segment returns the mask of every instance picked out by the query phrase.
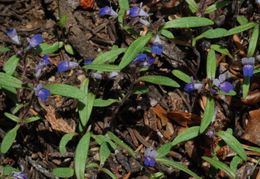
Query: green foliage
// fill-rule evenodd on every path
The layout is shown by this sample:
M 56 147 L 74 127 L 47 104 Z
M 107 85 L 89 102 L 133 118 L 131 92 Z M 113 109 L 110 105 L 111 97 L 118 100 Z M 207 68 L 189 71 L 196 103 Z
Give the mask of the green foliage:
M 143 49 L 147 43 L 148 43 L 152 36 L 152 33 L 148 33 L 147 35 L 143 36 L 142 36 L 138 38 L 133 42 L 132 43 L 127 49 L 119 65 L 119 68 L 122 69 L 124 68 L 133 61 L 133 60 L 139 53 L 143 51 Z
M 172 74 L 178 78 L 186 83 L 191 83 L 192 81 L 192 77 L 188 75 L 180 70 L 176 69 L 177 70 L 172 70 Z
M 52 174 L 57 177 L 64 178 L 68 178 L 73 176 L 74 174 L 74 170 L 72 168 L 66 167 L 58 167 L 60 168 L 55 168 L 52 170 Z
M 148 76 L 143 76 L 137 79 L 140 81 L 143 81 L 148 82 L 154 84 L 166 86 L 175 87 L 180 87 L 180 85 L 175 81 L 168 77 L 157 75 L 146 75 Z
M 103 64 L 110 61 L 110 60 L 114 60 L 113 59 L 118 57 L 118 56 L 126 51 L 126 48 L 116 48 L 114 49 L 113 49 L 107 52 L 101 53 L 95 58 L 92 64 Z
M 92 70 L 96 70 L 102 72 L 118 72 L 122 69 L 120 67 L 116 65 L 104 64 L 88 64 L 90 65 L 85 65 L 84 68 L 87 69 Z
M 119 2 L 119 9 L 120 9 L 118 13 L 118 21 L 122 28 L 123 26 L 123 24 L 126 11 L 129 9 L 129 4 L 128 0 L 121 0 L 117 1 Z
M 107 143 L 105 142 L 101 144 L 99 153 L 100 155 L 100 165 L 103 166 L 105 162 L 108 158 L 110 156 L 111 152 Z
M 228 49 L 220 45 L 216 44 L 212 44 L 210 48 L 216 51 L 217 52 L 221 53 L 221 54 L 229 56 L 231 58 L 233 58 Z
M 234 173 L 236 173 L 238 165 L 244 160 L 242 159 L 238 156 L 234 156 L 230 164 L 230 169 L 233 170 Z
M 20 127 L 20 125 L 16 125 L 14 128 L 7 132 L 2 141 L 0 150 L 2 154 L 3 153 L 6 153 L 8 151 L 15 140 L 17 133 L 17 132 Z
M 103 171 L 101 172 L 105 173 L 113 179 L 117 179 L 116 175 L 114 174 L 109 170 L 105 168 L 101 168 L 100 171 Z
M 257 43 L 260 41 L 258 41 L 259 37 L 259 24 L 258 24 L 254 27 L 252 35 L 250 39 L 249 44 L 247 55 L 248 57 L 252 57 L 254 54 L 257 47 Z
M 70 140 L 72 140 L 73 137 L 77 135 L 77 133 L 67 133 L 69 134 L 65 134 L 60 141 L 59 146 L 59 150 L 62 155 L 64 155 L 66 152 L 66 146 Z
M 173 39 L 174 37 L 174 36 L 171 31 L 164 29 L 163 28 L 160 32 L 161 35 L 169 39 Z
M 86 127 L 88 122 L 90 118 L 90 116 L 92 112 L 93 107 L 95 99 L 95 95 L 92 93 L 88 93 L 87 98 L 87 102 L 85 103 L 86 107 L 84 112 L 83 110 L 84 114 L 84 119 L 83 117 L 81 118 L 80 119 L 80 124 L 82 125 L 83 129 Z
M 11 167 L 13 166 L 5 165 L 7 166 L 1 166 L 0 164 L 0 177 L 5 176 L 11 175 L 13 172 L 18 172 L 19 170 L 15 168 Z
M 243 25 L 248 23 L 248 19 L 244 16 L 240 15 L 241 16 L 237 16 L 237 20 L 240 25 Z
M 106 133 L 107 137 L 108 137 L 112 140 L 119 146 L 126 150 L 126 152 L 127 150 L 129 154 L 134 157 L 136 156 L 136 154 L 133 149 L 132 149 L 119 138 L 114 134 L 113 133 L 109 131 L 108 133 L 107 131 L 107 135 Z
M 205 11 L 205 14 L 209 14 L 217 10 L 218 9 L 219 9 L 226 6 L 231 3 L 230 0 L 226 0 L 218 2 L 217 2 L 207 7 Z
M 214 119 L 215 115 L 215 102 L 213 98 L 212 97 L 208 97 L 207 99 L 206 106 L 202 120 L 200 127 L 200 133 L 203 133 Z
M 207 161 L 208 162 L 213 166 L 218 169 L 223 170 L 230 178 L 235 179 L 235 175 L 234 171 L 230 168 L 224 163 L 214 158 L 210 158 L 205 156 L 203 156 L 202 159 Z
M 10 113 L 5 112 L 4 115 L 8 118 L 17 123 L 21 120 L 16 116 Z
M 209 53 L 208 51 L 207 60 L 206 68 L 207 70 L 207 78 L 211 79 L 211 80 L 215 79 L 217 65 L 217 61 L 215 51 L 212 49 L 210 49 Z
M 184 17 L 176 19 L 167 22 L 164 24 L 163 29 L 174 28 L 192 28 L 205 26 L 212 25 L 215 23 L 213 21 L 207 18 L 201 17 Z
M 65 51 L 69 54 L 72 55 L 76 54 L 75 53 L 71 45 L 70 44 L 66 44 L 64 47 Z
M 80 140 L 76 148 L 74 161 L 75 163 L 75 172 L 77 179 L 84 179 L 85 169 L 88 154 L 90 139 L 91 134 L 90 132 L 86 132 L 86 133 Z
M 15 71 L 17 66 L 20 59 L 17 55 L 14 55 L 10 57 L 4 65 L 4 66 L 3 68 L 6 73 L 6 74 L 13 75 L 13 74 Z
M 96 100 L 95 98 L 94 105 L 93 103 L 94 107 L 107 107 L 115 103 L 119 102 L 119 100 L 115 99 L 108 99 L 104 100 L 104 99 L 97 98 Z
M 194 13 L 198 11 L 198 5 L 195 0 L 185 0 L 185 1 L 188 5 L 188 6 L 192 13 Z
M 10 48 L 4 47 L 0 47 L 0 53 L 5 53 L 11 50 Z
M 8 74 L 1 72 L 0 73 L 0 88 L 3 88 L 8 90 L 8 86 L 10 88 L 21 88 L 22 86 L 22 81 Z
M 250 86 L 250 77 L 244 77 L 242 87 L 242 97 L 244 98 L 248 95 Z
M 228 36 L 243 32 L 244 31 L 248 30 L 254 27 L 255 27 L 256 23 L 252 22 L 249 22 L 249 23 L 238 26 L 230 29 L 228 31 L 226 34 L 226 36 Z
M 67 22 L 68 18 L 66 15 L 64 15 L 60 17 L 58 23 L 57 24 L 62 28 L 64 28 Z
M 242 145 L 239 142 L 233 135 L 227 132 L 223 131 L 220 131 L 216 134 L 223 139 L 228 146 L 230 146 L 230 148 L 240 156 L 243 160 L 247 160 L 247 156 L 245 150 L 244 150 Z
M 43 43 L 36 47 L 36 50 L 43 55 L 55 53 L 57 51 L 63 46 L 63 42 L 54 42 L 56 43 L 49 45 L 51 44 Z
M 175 161 L 164 158 L 156 158 L 156 161 L 161 164 L 163 164 L 170 167 L 173 167 L 182 171 L 197 179 L 201 179 L 202 178 L 195 173 L 187 168 L 188 167 L 179 162 L 175 162 Z

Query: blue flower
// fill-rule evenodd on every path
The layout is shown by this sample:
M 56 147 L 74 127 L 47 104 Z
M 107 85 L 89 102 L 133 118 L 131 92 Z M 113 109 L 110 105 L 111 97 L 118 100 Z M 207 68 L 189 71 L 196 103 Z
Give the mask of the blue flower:
M 127 15 L 131 16 L 132 17 L 136 17 L 140 16 L 141 17 L 149 17 L 149 14 L 142 9 L 142 8 L 135 6 L 133 7 L 132 7 L 127 11 Z
M 113 7 L 106 6 L 102 8 L 100 8 L 99 15 L 102 16 L 109 15 L 115 17 L 117 17 L 118 14 L 111 8 Z
M 13 179 L 28 179 L 28 177 L 25 173 L 21 172 L 13 172 Z
M 254 57 L 251 57 L 247 58 L 242 58 L 243 70 L 243 76 L 246 77 L 252 77 L 253 75 L 254 69 L 255 59 Z
M 35 94 L 40 100 L 45 101 L 47 100 L 50 95 L 50 91 L 48 89 L 44 88 L 42 84 L 39 84 L 34 88 Z
M 33 35 L 33 37 L 29 39 L 28 38 L 29 46 L 33 48 L 37 46 L 43 42 L 43 38 L 40 34 L 37 34 Z
M 133 61 L 134 63 L 143 62 L 148 58 L 147 54 L 143 53 L 140 53 L 140 55 L 139 53 Z
M 151 57 L 148 57 L 147 61 L 148 65 L 152 65 L 155 61 L 155 58 Z
M 147 148 L 146 148 L 144 152 L 144 165 L 148 167 L 154 167 L 156 165 L 156 161 L 155 158 L 157 154 L 156 150 L 151 147 Z
M 36 70 L 36 75 L 35 75 L 37 78 L 40 77 L 42 69 L 47 65 L 50 64 L 49 58 L 48 55 L 44 55 L 39 63 L 38 65 L 37 63 Z
M 202 87 L 202 83 L 198 82 L 197 83 L 193 82 L 185 84 L 184 88 L 184 92 L 185 91 L 189 93 L 196 90 L 200 90 Z
M 76 62 L 66 61 L 62 61 L 58 64 L 57 68 L 58 66 L 58 72 L 61 72 L 59 73 L 70 70 L 79 66 L 80 65 Z
M 92 60 L 94 59 L 88 58 L 84 60 L 84 65 L 87 65 L 92 64 Z
M 16 29 L 12 28 L 11 28 L 9 29 L 8 29 L 6 33 L 7 35 L 15 44 L 20 45 L 21 44 L 20 39 L 17 33 Z
M 224 79 L 220 80 L 221 79 L 214 79 L 213 82 L 214 85 L 216 86 L 222 91 L 226 93 L 227 93 L 234 89 L 233 85 L 229 82 L 228 81 L 224 81 Z
M 163 46 L 160 39 L 159 35 L 156 35 L 155 40 L 153 42 L 153 46 L 152 44 L 151 51 L 152 53 L 157 55 L 161 55 L 163 51 Z

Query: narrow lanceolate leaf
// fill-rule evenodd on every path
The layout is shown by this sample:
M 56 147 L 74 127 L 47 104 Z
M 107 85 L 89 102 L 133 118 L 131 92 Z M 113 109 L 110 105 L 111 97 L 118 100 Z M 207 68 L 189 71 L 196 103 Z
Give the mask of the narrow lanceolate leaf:
M 165 165 L 168 166 L 178 169 L 184 172 L 197 179 L 201 179 L 202 178 L 195 173 L 189 169 L 183 164 L 179 162 L 175 162 L 175 161 L 164 158 L 156 158 L 156 160 L 157 162 Z
M 10 57 L 4 65 L 3 70 L 4 68 L 4 70 L 7 74 L 12 75 L 15 71 L 18 63 L 20 59 L 19 58 L 17 55 L 14 55 Z
M 200 133 L 203 133 L 207 128 L 210 124 L 214 118 L 215 116 L 215 103 L 213 98 L 209 97 L 207 99 L 206 108 L 204 112 L 203 118 L 200 126 Z
M 220 45 L 217 44 L 213 44 L 209 47 L 214 50 L 215 50 L 215 51 L 228 56 L 231 58 L 232 58 L 232 56 L 227 48 L 224 47 Z
M 172 143 L 167 143 L 162 145 L 157 149 L 157 153 L 156 158 L 160 158 L 166 156 L 170 151 L 172 147 Z
M 105 142 L 101 144 L 99 153 L 100 157 L 100 165 L 103 166 L 110 155 L 111 152 L 107 143 Z
M 225 1 L 217 2 L 215 3 L 206 8 L 205 13 L 206 14 L 212 13 L 212 12 L 216 11 L 216 10 L 226 6 L 231 3 L 230 0 L 223 0 Z
M 235 27 L 231 29 L 229 29 L 226 35 L 227 36 L 243 32 L 244 31 L 248 30 L 252 28 L 257 24 L 255 23 L 251 22 L 249 23 Z
M 80 122 L 83 128 L 83 130 L 86 126 L 90 118 L 92 112 L 93 106 L 95 99 L 95 95 L 91 93 L 88 93 L 87 97 L 87 101 L 85 111 L 86 109 L 86 114 L 85 118 L 80 118 Z
M 51 54 L 59 50 L 59 47 L 60 49 L 63 45 L 63 42 L 54 42 L 56 43 L 49 45 L 51 44 L 43 43 L 41 44 L 36 48 L 39 52 L 40 50 L 40 53 L 44 55 L 47 54 Z
M 34 116 L 24 119 L 24 123 L 29 123 L 37 121 L 41 119 L 39 116 Z
M 172 146 L 174 146 L 182 142 L 189 140 L 198 136 L 199 135 L 199 131 L 200 127 L 198 126 L 195 126 L 191 127 L 187 129 L 181 133 L 171 142 Z
M 94 70 L 104 72 L 119 72 L 121 70 L 119 66 L 115 65 L 105 64 L 88 64 L 90 65 L 85 65 L 83 68 L 91 70 Z
M 19 130 L 20 125 L 16 125 L 14 128 L 7 132 L 2 141 L 1 146 L 1 153 L 6 153 L 9 149 L 15 140 L 17 134 L 18 128 Z
M 118 3 L 119 1 L 119 5 L 120 9 L 128 10 L 129 8 L 129 4 L 128 0 L 119 0 Z
M 259 37 L 259 24 L 257 24 L 254 28 L 251 38 L 249 42 L 248 53 L 247 53 L 248 55 L 246 56 L 251 57 L 254 55 L 256 47 L 257 47 L 257 45 Z
M 114 103 L 119 102 L 119 100 L 115 99 L 103 99 L 97 98 L 99 99 L 95 99 L 94 103 L 94 107 L 106 107 L 112 105 Z
M 10 113 L 5 112 L 4 115 L 8 118 L 17 123 L 21 120 L 16 116 Z
M 190 10 L 191 10 L 192 13 L 194 13 L 198 11 L 198 6 L 195 0 L 185 0 L 188 5 Z
M 84 93 L 85 93 L 85 96 L 82 100 L 81 98 L 79 105 L 78 103 L 78 107 L 79 113 L 80 121 L 85 121 L 87 119 L 88 113 L 88 104 L 87 106 L 88 100 L 87 101 L 88 95 L 88 91 L 89 79 L 85 79 L 81 84 L 80 86 L 80 90 Z M 83 126 L 81 125 L 79 125 L 79 129 L 81 133 L 83 130 Z
M 66 146 L 71 139 L 76 135 L 78 134 L 76 133 L 67 133 L 69 134 L 65 134 L 60 141 L 59 146 L 59 150 L 62 155 L 64 155 L 66 152 Z
M 0 53 L 4 53 L 10 51 L 12 49 L 5 47 L 0 47 Z
M 152 33 L 148 33 L 147 35 L 140 37 L 133 42 L 132 43 L 128 48 L 125 53 L 119 65 L 119 68 L 122 69 L 126 67 L 127 65 L 131 63 L 138 54 L 138 53 L 142 52 L 145 46 L 149 41 L 152 36 Z
M 248 95 L 250 87 L 250 77 L 244 77 L 242 87 L 242 97 L 245 98 L 246 98 L 247 94 Z
M 94 60 L 92 64 L 103 64 L 117 57 L 122 53 L 124 53 L 126 50 L 126 48 L 116 48 L 118 49 L 114 49 L 104 53 L 99 54 Z
M 85 93 L 83 92 L 78 88 L 77 87 L 65 84 L 48 84 L 50 85 L 45 85 L 45 88 L 49 89 L 52 95 L 53 94 L 54 94 L 68 97 L 78 99 L 83 99 L 85 97 Z
M 114 134 L 112 132 L 108 132 L 106 135 L 118 145 L 127 151 L 128 151 L 128 152 L 131 156 L 135 157 L 136 154 L 133 149 L 132 149 L 125 143 L 119 138 Z
M 22 86 L 22 81 L 12 76 L 2 72 L 0 72 L 0 87 L 6 88 L 5 87 L 17 88 L 21 88 Z
M 175 87 L 180 87 L 180 85 L 175 81 L 168 77 L 157 75 L 146 75 L 148 76 L 143 76 L 137 79 L 140 81 L 143 81 L 148 82 L 154 84 L 166 86 Z
M 230 164 L 230 169 L 233 170 L 234 173 L 237 171 L 238 165 L 242 162 L 244 161 L 240 158 L 242 157 L 236 156 L 234 156 Z
M 164 29 L 163 28 L 160 32 L 160 34 L 169 39 L 173 39 L 174 37 L 174 36 L 171 31 Z
M 66 167 L 58 167 L 60 168 L 55 168 L 52 170 L 52 174 L 57 177 L 64 178 L 69 178 L 73 176 L 74 174 L 74 170 L 72 168 Z
M 179 70 L 174 70 L 173 69 L 172 74 L 178 78 L 186 83 L 191 83 L 192 81 L 192 77 L 183 72 Z
M 237 16 L 237 21 L 238 21 L 240 25 L 247 24 L 248 22 L 248 20 L 245 16 L 241 15 L 239 16 Z
M 211 79 L 211 80 L 215 79 L 216 69 L 217 65 L 217 61 L 215 51 L 212 49 L 210 49 L 209 53 L 208 51 L 207 60 L 207 78 Z
M 117 176 L 109 170 L 105 168 L 101 168 L 100 171 L 107 174 L 107 175 L 111 177 L 111 179 L 117 179 Z
M 209 39 L 213 39 L 218 38 L 225 37 L 228 31 L 229 30 L 227 30 L 223 28 L 217 28 L 215 29 L 210 29 L 204 32 L 200 35 L 201 37 Z
M 89 132 L 87 132 L 80 140 L 76 148 L 75 155 L 75 160 L 74 158 L 75 166 L 75 172 L 77 179 L 84 179 L 85 169 L 88 154 L 90 139 L 91 133 Z
M 207 18 L 201 17 L 183 17 L 181 18 L 176 19 L 166 22 L 165 25 L 163 27 L 164 29 L 171 28 L 189 28 L 200 27 L 204 26 L 213 25 L 214 23 L 213 21 Z
M 224 171 L 227 175 L 233 179 L 235 179 L 235 173 L 224 163 L 216 159 L 211 158 L 204 156 L 203 155 L 202 159 L 207 161 L 208 162 L 216 168 Z
M 235 137 L 229 133 L 224 131 L 220 131 L 216 134 L 223 139 L 228 146 L 230 146 L 230 148 L 240 156 L 243 160 L 247 160 L 247 156 L 245 151 L 243 147 Z

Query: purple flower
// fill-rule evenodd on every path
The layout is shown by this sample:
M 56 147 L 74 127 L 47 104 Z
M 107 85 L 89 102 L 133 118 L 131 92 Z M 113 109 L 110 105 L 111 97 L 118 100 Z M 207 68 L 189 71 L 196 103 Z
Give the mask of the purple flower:
M 94 59 L 88 58 L 84 60 L 84 65 L 87 65 L 92 64 L 92 60 Z
M 152 44 L 151 51 L 152 53 L 157 55 L 161 55 L 163 51 L 163 46 L 160 39 L 159 35 L 156 35 L 156 37 L 154 41 L 153 42 L 153 46 Z
M 21 172 L 13 172 L 13 179 L 28 179 L 27 175 L 25 173 Z
M 110 72 L 108 76 L 109 79 L 111 79 L 118 76 L 120 74 L 117 72 Z
M 61 72 L 59 73 L 70 70 L 79 66 L 80 65 L 76 62 L 66 61 L 62 61 L 58 64 L 57 68 L 58 66 L 58 72 Z
M 113 7 L 106 6 L 102 8 L 100 8 L 99 15 L 102 16 L 109 15 L 115 17 L 117 17 L 118 14 L 111 8 Z
M 144 152 L 144 165 L 148 167 L 154 167 L 156 164 L 156 162 L 155 158 L 157 154 L 156 150 L 155 150 L 151 147 L 147 148 L 146 148 Z
M 33 37 L 29 39 L 28 38 L 29 46 L 33 48 L 37 46 L 43 42 L 43 38 L 40 34 L 37 34 L 33 35 Z
M 233 90 L 234 87 L 233 86 L 230 82 L 226 81 L 222 81 L 223 79 L 222 80 L 218 79 L 214 79 L 213 82 L 214 85 L 216 86 L 222 91 L 226 93 L 231 92 L 229 91 Z
M 152 57 L 148 57 L 147 61 L 148 65 L 152 65 L 155 61 L 156 60 Z
M 36 67 L 36 75 L 35 75 L 37 78 L 40 77 L 42 70 L 46 65 L 50 64 L 49 58 L 48 55 L 44 55 L 39 63 Z
M 251 57 L 247 58 L 242 58 L 243 70 L 243 76 L 246 77 L 252 77 L 253 75 L 255 60 L 255 58 L 254 57 Z
M 198 82 L 199 83 L 190 82 L 192 83 L 187 83 L 184 87 L 184 91 L 188 92 L 188 93 L 196 90 L 200 90 L 202 87 L 202 83 Z
M 20 39 L 17 33 L 16 29 L 12 28 L 11 28 L 7 30 L 6 33 L 9 38 L 16 44 L 19 45 L 21 44 Z
M 142 9 L 142 8 L 135 6 L 133 7 L 132 7 L 127 11 L 127 15 L 131 16 L 132 17 L 136 17 L 140 16 L 143 17 L 149 17 L 149 14 Z
M 42 84 L 39 84 L 34 88 L 35 94 L 40 100 L 45 101 L 47 100 L 50 95 L 50 91 L 48 89 L 44 88 Z
M 133 61 L 133 62 L 138 63 L 139 62 L 143 62 L 148 58 L 147 54 L 141 53 L 139 54 L 138 54 L 134 60 Z

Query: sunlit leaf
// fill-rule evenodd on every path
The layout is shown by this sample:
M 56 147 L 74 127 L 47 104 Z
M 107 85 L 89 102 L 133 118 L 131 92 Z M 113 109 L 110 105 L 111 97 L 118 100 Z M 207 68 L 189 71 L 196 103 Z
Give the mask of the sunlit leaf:
M 148 76 L 143 76 L 137 79 L 140 81 L 143 81 L 148 82 L 154 84 L 166 86 L 175 87 L 180 87 L 180 85 L 175 81 L 170 78 L 165 76 L 155 75 L 146 75 Z
M 2 88 L 8 87 L 17 88 L 21 88 L 22 86 L 22 81 L 12 76 L 2 72 L 0 72 L 0 87 L 4 87 Z
M 232 57 L 232 56 L 227 48 L 224 47 L 220 45 L 216 44 L 212 44 L 210 48 L 222 54 L 229 56 L 231 59 Z
M 24 119 L 24 123 L 29 123 L 37 121 L 41 119 L 39 116 L 34 116 Z
M 195 0 L 185 0 L 185 1 L 188 5 L 190 10 L 191 10 L 192 13 L 194 13 L 198 11 L 198 6 Z
M 215 79 L 217 65 L 217 61 L 215 51 L 212 49 L 210 49 L 207 56 L 207 62 L 206 66 L 207 70 L 207 78 L 211 79 L 211 80 Z
M 68 54 L 73 55 L 74 55 L 74 51 L 71 45 L 70 44 L 66 44 L 64 47 L 65 50 Z
M 234 156 L 230 164 L 230 169 L 233 170 L 234 173 L 236 173 L 238 166 L 243 160 L 244 159 L 242 159 L 238 156 Z
M 107 62 L 110 61 L 110 60 L 115 58 L 118 57 L 118 56 L 126 51 L 126 48 L 116 48 L 104 53 L 100 53 L 94 60 L 92 64 L 102 64 Z
M 17 66 L 20 59 L 17 55 L 14 55 L 10 57 L 5 63 L 3 68 L 6 73 L 10 75 L 14 75 L 13 74 L 15 71 Z
M 15 140 L 17 134 L 18 128 L 19 130 L 20 125 L 16 125 L 15 127 L 7 132 L 4 137 L 1 144 L 1 153 L 6 153 L 8 151 Z
M 172 74 L 178 78 L 186 83 L 191 83 L 192 81 L 192 77 L 188 75 L 180 70 L 176 70 L 178 69 L 174 70 L 173 69 Z
M 243 32 L 244 31 L 248 30 L 252 28 L 257 24 L 255 23 L 251 22 L 249 23 L 235 27 L 231 29 L 229 29 L 226 35 L 227 36 Z
M 59 47 L 60 49 L 63 45 L 63 42 L 56 42 L 52 44 L 51 45 L 46 43 L 43 43 L 36 47 L 36 49 L 40 51 L 40 53 L 44 55 L 49 54 L 51 54 L 59 50 Z
M 242 90 L 243 98 L 244 98 L 248 95 L 250 86 L 250 77 L 244 77 L 242 86 Z
M 213 25 L 214 23 L 213 21 L 207 18 L 201 17 L 181 17 L 183 18 L 179 18 L 166 22 L 163 27 L 164 29 L 171 28 L 189 28 L 200 27 L 204 26 Z
M 52 174 L 57 177 L 64 178 L 69 178 L 73 176 L 74 174 L 74 170 L 72 168 L 66 167 L 58 167 L 60 168 L 55 168 L 52 170 Z

